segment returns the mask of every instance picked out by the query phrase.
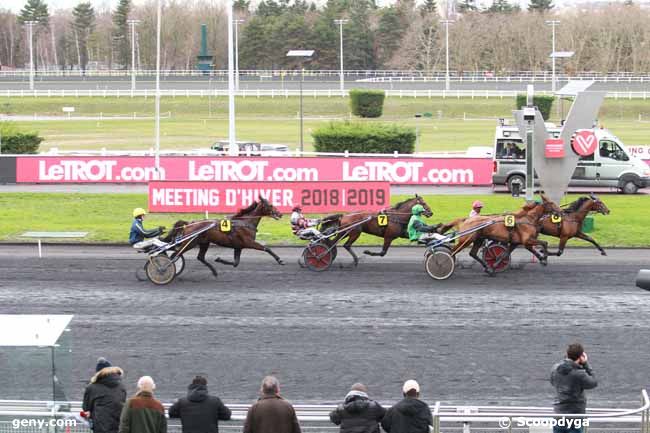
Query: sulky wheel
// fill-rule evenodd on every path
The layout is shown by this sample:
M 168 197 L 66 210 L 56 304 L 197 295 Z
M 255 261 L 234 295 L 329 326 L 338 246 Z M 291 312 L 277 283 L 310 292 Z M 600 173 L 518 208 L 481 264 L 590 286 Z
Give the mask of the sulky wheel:
M 449 278 L 453 273 L 455 269 L 455 259 L 448 248 L 442 247 L 437 247 L 429 254 L 425 256 L 425 268 L 430 277 L 437 280 L 444 280 Z
M 160 255 L 152 257 L 151 256 L 145 266 L 146 275 L 151 282 L 157 285 L 164 285 L 170 283 L 176 277 L 176 267 L 169 257 L 163 254 Z
M 492 243 L 482 248 L 482 254 L 484 262 L 496 273 L 502 272 L 508 269 L 511 259 L 508 247 L 506 245 L 499 243 Z
M 178 276 L 184 271 L 185 267 L 185 260 L 183 256 L 181 255 L 174 261 L 175 267 L 175 276 Z
M 323 243 L 319 242 L 308 246 L 304 249 L 302 257 L 304 263 L 307 268 L 313 271 L 320 272 L 329 269 L 334 259 L 333 249 L 332 249 Z

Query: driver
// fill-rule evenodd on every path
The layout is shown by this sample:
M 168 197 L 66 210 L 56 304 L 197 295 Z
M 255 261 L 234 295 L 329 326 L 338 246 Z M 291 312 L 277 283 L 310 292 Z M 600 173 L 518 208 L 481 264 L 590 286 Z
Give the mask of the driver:
M 411 210 L 412 215 L 410 218 L 407 229 L 410 241 L 421 241 L 426 243 L 429 240 L 433 238 L 433 235 L 442 224 L 439 224 L 431 226 L 426 224 L 422 219 L 421 215 L 424 211 L 424 207 L 417 203 Z
M 308 219 L 303 215 L 301 206 L 295 206 L 292 210 L 290 221 L 294 234 L 302 238 L 307 239 L 315 238 L 321 236 L 320 231 L 315 228 L 319 223 L 320 221 L 316 219 Z
M 129 238 L 129 242 L 135 249 L 144 249 L 152 245 L 159 247 L 169 245 L 156 237 L 163 232 L 164 228 L 161 226 L 156 229 L 149 230 L 145 230 L 143 226 L 143 221 L 146 211 L 141 208 L 135 208 L 133 211 L 133 215 L 134 219 L 132 223 Z M 148 240 L 144 240 L 147 238 L 152 238 Z

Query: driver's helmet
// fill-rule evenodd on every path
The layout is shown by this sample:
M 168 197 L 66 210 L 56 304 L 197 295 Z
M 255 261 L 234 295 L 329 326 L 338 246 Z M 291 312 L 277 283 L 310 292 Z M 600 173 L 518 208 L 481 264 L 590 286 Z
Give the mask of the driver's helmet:
M 413 215 L 419 215 L 423 213 L 424 212 L 424 208 L 422 205 L 418 204 L 416 204 L 416 205 L 412 207 L 411 211 Z
M 133 217 L 136 218 L 141 216 L 146 215 L 146 211 L 142 208 L 135 208 L 133 211 Z
M 302 212 L 302 207 L 300 206 L 295 206 L 292 210 L 292 212 Z
M 483 203 L 479 200 L 473 201 L 472 208 L 481 208 L 483 207 Z

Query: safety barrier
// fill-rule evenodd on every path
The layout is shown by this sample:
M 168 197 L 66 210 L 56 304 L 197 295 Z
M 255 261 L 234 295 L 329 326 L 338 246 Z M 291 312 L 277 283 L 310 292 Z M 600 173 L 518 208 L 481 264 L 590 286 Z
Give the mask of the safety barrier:
M 136 90 L 120 89 L 64 89 L 56 90 L 48 89 L 44 90 L 10 89 L 0 90 L 0 97 L 124 97 L 139 97 L 150 98 L 155 96 L 156 91 L 152 89 L 140 89 Z M 512 90 L 452 90 L 422 89 L 420 90 L 385 90 L 387 97 L 408 98 L 453 98 L 457 99 L 466 98 L 476 99 L 499 98 L 515 98 L 522 91 Z M 227 89 L 160 89 L 160 95 L 164 97 L 225 97 L 229 94 Z M 295 89 L 240 89 L 234 95 L 245 98 L 258 98 L 262 97 L 281 98 L 296 97 L 300 95 L 300 91 Z M 348 97 L 348 90 L 341 91 L 337 89 L 306 89 L 302 91 L 303 97 Z M 621 99 L 650 99 L 650 91 L 610 91 L 606 93 L 606 98 Z M 551 94 L 551 92 L 540 91 L 536 94 Z
M 481 432 L 528 432 L 550 431 L 550 425 L 557 416 L 550 408 L 546 407 L 487 406 L 443 405 L 437 401 L 431 408 L 434 418 L 433 433 L 462 431 L 462 433 Z M 646 391 L 641 390 L 641 406 L 633 409 L 589 408 L 586 414 L 566 415 L 563 417 L 589 420 L 584 424 L 585 432 L 599 431 L 611 433 L 616 432 L 650 433 L 650 400 Z M 11 423 L 15 419 L 31 419 L 72 418 L 78 414 L 81 409 L 81 402 L 58 402 L 54 406 L 52 402 L 40 401 L 0 400 L 0 433 L 46 433 L 42 430 L 30 429 L 14 429 Z M 318 432 L 335 431 L 338 429 L 329 422 L 329 413 L 337 406 L 333 405 L 315 405 L 295 404 L 296 413 L 305 431 Z M 250 405 L 225 402 L 233 411 L 232 422 L 222 422 L 219 427 L 225 431 L 241 430 L 241 426 Z M 64 433 L 87 433 L 88 429 L 77 422 L 77 427 L 67 427 Z M 169 433 L 180 432 L 180 425 L 174 419 L 170 424 Z M 164 404 L 167 409 L 170 404 Z

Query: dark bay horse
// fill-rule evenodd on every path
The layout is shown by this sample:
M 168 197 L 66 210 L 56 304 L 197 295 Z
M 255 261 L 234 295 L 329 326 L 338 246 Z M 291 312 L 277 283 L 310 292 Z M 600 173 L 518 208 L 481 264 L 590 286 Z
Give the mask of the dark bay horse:
M 188 235 L 211 225 L 215 225 L 194 239 L 190 239 L 177 247 L 177 254 L 183 254 L 190 249 L 199 246 L 197 259 L 209 268 L 216 278 L 217 272 L 213 265 L 205 260 L 205 256 L 211 244 L 234 249 L 234 258 L 232 262 L 216 257 L 215 262 L 237 267 L 240 262 L 241 253 L 242 249 L 253 249 L 266 252 L 272 256 L 280 265 L 284 264 L 280 257 L 269 248 L 260 244 L 256 240 L 257 228 L 262 218 L 268 216 L 276 220 L 281 218 L 282 214 L 264 198 L 260 196 L 258 200 L 229 218 L 230 224 L 230 231 L 223 231 L 221 227 L 221 220 L 205 220 L 193 222 L 177 221 L 170 232 L 163 240 L 170 243 L 176 237 Z
M 521 210 L 513 214 L 492 216 L 480 216 L 459 219 L 442 226 L 439 231 L 443 233 L 454 226 L 458 232 L 469 230 L 485 223 L 491 222 L 492 224 L 459 237 L 452 252 L 454 256 L 471 244 L 470 256 L 480 263 L 488 274 L 493 275 L 494 270 L 488 266 L 477 253 L 486 239 L 500 242 L 510 245 L 510 251 L 514 250 L 518 245 L 522 245 L 539 259 L 542 265 L 547 265 L 547 242 L 537 239 L 543 217 L 554 213 L 559 214 L 563 211 L 553 202 L 542 196 L 542 203 L 527 202 Z M 515 224 L 513 228 L 506 227 L 505 220 L 508 215 L 514 216 Z M 542 246 L 542 254 L 535 250 L 534 246 Z
M 401 202 L 383 211 L 377 212 L 363 211 L 337 216 L 328 216 L 329 221 L 321 226 L 322 231 L 333 228 L 340 230 L 359 224 L 350 230 L 342 233 L 334 239 L 334 243 L 347 237 L 346 241 L 343 246 L 353 258 L 355 267 L 360 260 L 351 247 L 364 232 L 384 239 L 382 250 L 378 252 L 364 251 L 364 254 L 383 257 L 387 252 L 392 242 L 397 238 L 408 238 L 406 230 L 411 214 L 412 207 L 419 203 L 425 208 L 424 214 L 427 218 L 432 216 L 432 211 L 422 198 L 417 193 L 414 197 Z M 378 217 L 381 214 L 388 216 L 387 224 L 383 226 L 379 225 Z
M 551 218 L 543 218 L 541 229 L 541 233 L 547 235 L 560 238 L 560 240 L 557 252 L 550 252 L 547 254 L 561 256 L 568 240 L 574 237 L 587 241 L 594 245 L 601 253 L 604 257 L 607 253 L 595 240 L 581 231 L 583 222 L 587 215 L 591 212 L 597 212 L 606 215 L 611 212 L 604 203 L 597 197 L 593 193 L 588 197 L 581 197 L 566 207 L 561 214 L 561 222 L 557 223 L 552 222 Z

